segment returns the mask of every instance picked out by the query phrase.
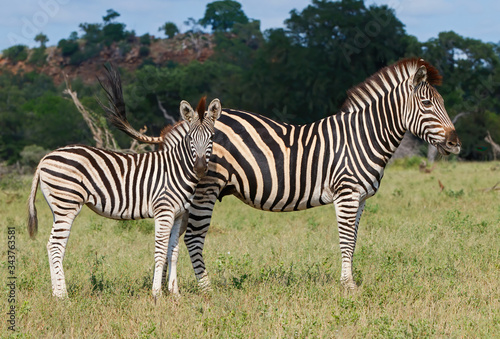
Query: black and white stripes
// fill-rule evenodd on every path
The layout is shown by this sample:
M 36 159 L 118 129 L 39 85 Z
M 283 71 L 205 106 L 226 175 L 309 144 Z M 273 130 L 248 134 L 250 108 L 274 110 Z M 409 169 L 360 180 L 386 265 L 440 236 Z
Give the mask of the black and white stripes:
M 221 107 L 218 99 L 213 100 L 206 112 L 204 98 L 198 106 L 197 114 L 186 101 L 182 101 L 180 107 L 181 115 L 185 121 L 176 125 L 163 135 L 163 148 L 157 151 L 140 154 L 126 154 L 80 145 L 73 145 L 60 148 L 48 154 L 40 161 L 33 180 L 29 202 L 29 216 L 28 229 L 31 237 L 37 232 L 37 222 L 35 202 L 38 183 L 53 213 L 53 227 L 47 246 L 51 274 L 53 294 L 58 297 L 66 297 L 67 293 L 62 263 L 72 224 L 84 204 L 95 212 L 105 217 L 117 219 L 132 219 L 155 218 L 155 270 L 153 284 L 153 296 L 160 294 L 162 272 L 166 260 L 171 231 L 178 232 L 175 222 L 189 204 L 198 181 L 205 173 L 212 148 L 212 139 L 214 132 L 214 122 L 220 115 Z M 125 118 L 121 95 L 117 95 L 115 84 L 119 84 L 119 79 L 110 74 L 112 88 L 107 92 L 110 103 L 108 114 L 117 114 L 125 123 L 123 128 L 132 129 Z M 178 233 L 173 237 L 178 239 Z
M 382 70 L 348 92 L 348 98 L 339 113 L 310 124 L 298 126 L 277 122 L 257 114 L 234 110 L 224 110 L 215 127 L 214 147 L 207 174 L 198 185 L 189 210 L 185 240 L 197 278 L 202 289 L 210 288 L 202 252 L 215 201 L 229 194 L 233 194 L 250 206 L 269 211 L 294 211 L 331 203 L 335 204 L 342 257 L 341 282 L 348 288 L 355 288 L 351 265 L 356 242 L 358 225 L 366 200 L 377 192 L 387 163 L 399 145 L 407 130 L 437 147 L 442 154 L 459 153 L 460 144 L 454 128 L 446 112 L 442 98 L 433 86 L 440 82 L 440 77 L 436 69 L 421 59 L 406 59 Z

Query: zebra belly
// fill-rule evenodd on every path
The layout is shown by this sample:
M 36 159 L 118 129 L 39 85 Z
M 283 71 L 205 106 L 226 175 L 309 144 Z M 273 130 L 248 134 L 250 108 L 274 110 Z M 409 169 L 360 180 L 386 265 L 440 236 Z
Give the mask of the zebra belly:
M 108 195 L 104 197 L 93 194 L 91 195 L 86 203 L 87 206 L 96 213 L 107 218 L 118 219 L 138 219 L 151 218 L 154 216 L 152 206 L 149 199 L 144 198 L 144 200 L 136 194 L 134 189 L 132 192 L 108 192 Z
M 329 188 L 317 188 L 310 192 L 302 193 L 298 191 L 293 195 L 289 193 L 286 195 L 282 194 L 278 195 L 274 193 L 278 190 L 274 189 L 266 188 L 266 185 L 264 185 L 263 193 L 254 196 L 251 191 L 247 190 L 243 192 L 233 188 L 227 189 L 228 193 L 234 195 L 246 204 L 255 208 L 267 211 L 278 212 L 285 212 L 303 210 L 310 208 L 332 203 L 333 201 L 333 196 Z

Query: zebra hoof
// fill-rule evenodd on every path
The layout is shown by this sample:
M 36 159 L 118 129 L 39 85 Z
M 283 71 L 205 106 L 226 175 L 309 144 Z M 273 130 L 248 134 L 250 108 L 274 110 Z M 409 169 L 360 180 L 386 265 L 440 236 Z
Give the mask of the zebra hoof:
M 347 281 L 343 281 L 341 282 L 345 292 L 354 292 L 359 288 L 353 280 L 349 280 Z
M 155 305 L 156 305 L 158 299 L 159 300 L 161 298 L 162 292 L 161 294 L 161 289 L 157 290 L 153 290 L 152 295 L 153 296 Z
M 58 299 L 63 300 L 63 299 L 67 299 L 68 298 L 68 294 L 67 291 L 53 291 L 52 295 Z

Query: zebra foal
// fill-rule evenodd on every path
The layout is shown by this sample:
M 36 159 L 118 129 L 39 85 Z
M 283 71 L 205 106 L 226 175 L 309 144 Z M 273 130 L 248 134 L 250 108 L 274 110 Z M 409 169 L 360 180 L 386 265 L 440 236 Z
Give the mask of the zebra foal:
M 99 215 L 115 219 L 132 219 L 155 218 L 155 249 L 154 258 L 155 266 L 152 291 L 155 298 L 161 294 L 161 278 L 167 255 L 167 249 L 171 234 L 178 237 L 180 218 L 189 204 L 199 179 L 205 175 L 209 158 L 212 151 L 212 140 L 214 133 L 214 124 L 221 114 L 221 106 L 218 99 L 213 100 L 205 112 L 205 98 L 201 99 L 196 113 L 186 101 L 180 102 L 180 111 L 183 121 L 162 133 L 162 146 L 160 150 L 141 154 L 126 154 L 80 145 L 72 145 L 60 148 L 46 155 L 40 162 L 35 173 L 28 202 L 29 217 L 28 222 L 28 230 L 31 237 L 35 236 L 38 226 L 35 199 L 38 184 L 53 214 L 53 226 L 47 246 L 50 268 L 53 295 L 60 298 L 67 297 L 67 291 L 62 263 L 72 224 L 84 204 Z M 157 139 L 139 134 L 126 122 L 120 79 L 118 73 L 112 69 L 108 69 L 107 77 L 110 85 L 108 89 L 102 84 L 108 96 L 109 106 L 103 106 L 107 113 L 110 121 L 119 120 L 123 122 L 119 127 L 127 133 L 145 142 Z

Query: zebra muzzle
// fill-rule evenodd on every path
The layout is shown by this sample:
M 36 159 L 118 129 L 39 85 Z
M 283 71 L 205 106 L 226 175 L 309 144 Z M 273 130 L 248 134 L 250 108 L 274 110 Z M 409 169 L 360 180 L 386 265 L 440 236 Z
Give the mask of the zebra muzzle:
M 203 177 L 204 176 L 207 169 L 207 165 L 206 160 L 204 157 L 196 157 L 194 164 L 194 171 L 199 178 Z
M 461 143 L 455 130 L 451 130 L 446 133 L 445 137 L 445 141 L 442 142 L 436 145 L 437 148 L 440 154 L 444 155 L 448 155 L 451 153 L 455 154 L 459 154 L 459 153 L 461 149 Z

